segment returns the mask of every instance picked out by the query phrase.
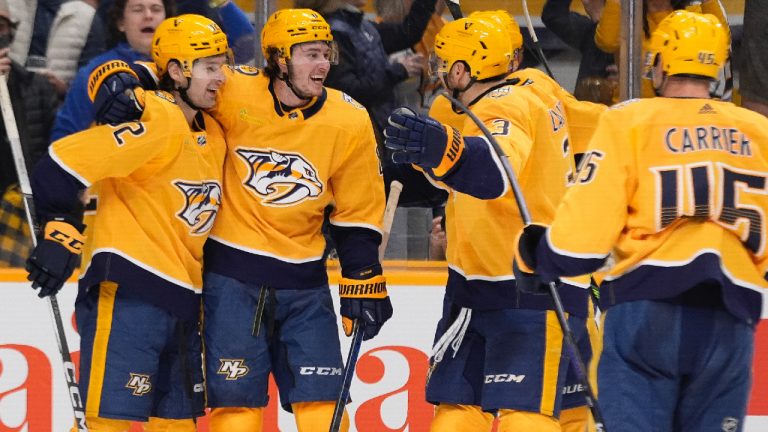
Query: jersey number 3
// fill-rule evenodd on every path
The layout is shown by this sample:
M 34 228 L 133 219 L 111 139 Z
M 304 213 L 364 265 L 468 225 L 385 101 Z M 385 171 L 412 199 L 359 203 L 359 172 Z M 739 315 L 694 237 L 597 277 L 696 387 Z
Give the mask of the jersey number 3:
M 720 163 L 707 162 L 703 164 L 657 168 L 653 170 L 657 177 L 657 227 L 662 230 L 680 217 L 691 217 L 709 219 L 735 233 L 748 248 L 757 255 L 761 255 L 765 246 L 765 215 L 763 210 L 768 204 L 767 178 L 764 173 L 736 169 Z

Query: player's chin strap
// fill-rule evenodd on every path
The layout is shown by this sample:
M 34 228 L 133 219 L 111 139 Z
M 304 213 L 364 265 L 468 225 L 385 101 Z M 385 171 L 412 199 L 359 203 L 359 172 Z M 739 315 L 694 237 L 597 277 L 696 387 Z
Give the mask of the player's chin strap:
M 472 77 L 469 82 L 462 88 L 450 88 L 452 95 L 454 99 L 459 99 L 460 95 L 465 92 L 473 85 L 477 82 L 476 78 Z M 444 71 L 442 80 L 445 84 L 447 88 L 447 81 L 448 83 L 447 77 L 448 73 Z
M 300 99 L 307 102 L 311 100 L 313 96 L 309 95 L 303 94 L 294 86 L 290 78 L 292 74 L 292 67 L 289 61 L 286 61 L 286 64 L 288 71 L 287 73 L 283 73 L 278 76 L 278 79 L 284 81 L 289 89 Z
M 176 86 L 175 89 L 179 94 L 181 98 L 188 106 L 197 111 L 203 110 L 193 102 L 188 96 L 187 91 L 191 84 L 191 77 L 187 77 L 187 87 Z

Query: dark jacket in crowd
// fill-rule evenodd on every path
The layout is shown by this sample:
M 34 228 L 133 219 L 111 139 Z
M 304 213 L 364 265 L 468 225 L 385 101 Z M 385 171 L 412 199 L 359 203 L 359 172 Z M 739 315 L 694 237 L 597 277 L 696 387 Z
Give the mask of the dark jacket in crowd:
M 436 207 L 445 201 L 447 194 L 431 185 L 423 174 L 406 165 L 395 165 L 382 145 L 382 133 L 388 117 L 397 106 L 394 87 L 408 77 L 405 67 L 398 63 L 390 63 L 388 55 L 411 47 L 420 41 L 434 11 L 436 0 L 415 0 L 408 14 L 401 23 L 377 23 L 364 19 L 363 12 L 342 8 L 326 16 L 340 52 L 339 64 L 332 67 L 324 85 L 343 91 L 365 106 L 371 116 L 377 137 L 386 189 L 393 179 L 400 181 L 404 186 L 399 202 L 401 206 Z
M 571 0 L 548 0 L 543 7 L 541 18 L 547 29 L 560 38 L 563 42 L 576 49 L 582 54 L 578 72 L 577 83 L 586 77 L 604 77 L 608 75 L 606 67 L 614 63 L 613 55 L 606 53 L 599 49 L 595 43 L 594 37 L 597 24 L 588 17 L 570 10 Z
M 45 77 L 28 71 L 13 61 L 8 81 L 8 87 L 13 106 L 17 126 L 28 172 L 47 150 L 50 133 L 59 101 L 54 89 Z M 18 182 L 13 159 L 4 123 L 0 122 L 0 135 L 2 139 L 0 143 L 0 195 L 9 185 Z
M 394 86 L 408 77 L 406 69 L 400 63 L 390 63 L 388 55 L 411 47 L 420 41 L 435 8 L 435 0 L 416 0 L 402 23 L 375 23 L 365 19 L 363 12 L 341 8 L 326 16 L 340 52 L 340 60 L 338 65 L 332 67 L 327 79 L 325 85 L 345 92 L 366 107 L 373 119 L 377 132 L 381 132 L 389 115 L 396 106 Z

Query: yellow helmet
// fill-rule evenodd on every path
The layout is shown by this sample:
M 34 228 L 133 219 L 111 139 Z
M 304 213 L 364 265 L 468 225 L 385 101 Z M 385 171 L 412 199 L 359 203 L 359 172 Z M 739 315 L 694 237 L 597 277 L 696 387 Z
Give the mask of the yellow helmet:
M 261 36 L 262 51 L 265 58 L 269 57 L 268 48 L 276 48 L 281 58 L 289 60 L 291 56 L 291 47 L 297 44 L 316 41 L 333 42 L 330 26 L 320 14 L 310 9 L 282 9 L 272 14 L 264 25 Z
M 488 21 L 491 20 L 491 23 L 500 25 L 508 33 L 512 47 L 513 52 L 519 49 L 523 46 L 523 37 L 519 26 L 515 19 L 505 10 L 497 10 L 495 11 L 476 11 L 471 13 L 469 17 Z
M 227 39 L 226 35 L 215 22 L 203 16 L 192 14 L 185 14 L 179 16 L 166 19 L 156 28 L 152 42 L 152 58 L 157 67 L 159 76 L 166 73 L 168 63 L 172 60 L 179 61 L 185 76 L 191 77 L 191 71 L 194 61 L 203 58 L 223 54 L 229 54 Z
M 668 76 L 683 74 L 700 76 L 716 79 L 721 68 L 727 60 L 730 41 L 727 33 L 717 18 L 713 15 L 696 13 L 683 10 L 677 10 L 666 17 L 658 26 L 652 35 L 646 62 L 646 70 L 648 77 L 656 63 L 658 55 L 661 55 L 662 69 Z
M 447 73 L 456 62 L 463 61 L 469 66 L 472 78 L 479 80 L 504 75 L 508 72 L 512 56 L 512 47 L 509 37 L 499 24 L 475 18 L 464 18 L 446 23 L 435 37 L 435 54 L 440 60 L 437 68 L 439 73 Z

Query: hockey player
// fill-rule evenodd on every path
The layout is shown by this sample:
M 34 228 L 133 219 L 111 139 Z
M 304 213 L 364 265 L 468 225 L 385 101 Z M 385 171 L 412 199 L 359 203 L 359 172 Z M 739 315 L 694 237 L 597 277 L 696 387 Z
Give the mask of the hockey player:
M 378 255 L 384 194 L 372 126 L 366 110 L 346 94 L 322 86 L 337 53 L 328 24 L 319 14 L 307 9 L 285 9 L 270 16 L 262 32 L 262 48 L 268 64 L 264 71 L 241 65 L 226 73 L 227 79 L 218 96 L 218 105 L 209 111 L 225 129 L 228 153 L 224 176 L 227 193 L 205 253 L 204 326 L 207 392 L 212 431 L 261 431 L 270 371 L 277 381 L 283 408 L 293 411 L 299 431 L 328 430 L 341 385 L 343 365 L 323 255 L 324 240 L 320 230 L 326 206 L 333 205 L 330 215 L 331 230 L 342 265 L 340 289 L 342 323 L 348 336 L 355 318 L 362 324 L 366 340 L 374 337 L 392 312 Z M 120 107 L 122 92 L 115 92 L 114 106 Z M 342 428 L 347 431 L 348 421 L 345 415 Z
M 494 11 L 475 11 L 468 17 L 488 21 L 492 24 L 498 24 L 505 30 L 510 37 L 513 53 L 512 60 L 510 64 L 508 79 L 516 80 L 516 85 L 525 86 L 530 86 L 535 94 L 547 105 L 560 104 L 559 112 L 567 118 L 569 141 L 572 147 L 578 165 L 596 125 L 600 114 L 608 107 L 604 105 L 578 100 L 556 82 L 553 78 L 536 68 L 520 68 L 523 60 L 523 39 L 519 26 L 515 20 L 507 11 L 501 10 Z M 461 129 L 465 120 L 461 113 L 454 109 L 446 98 L 437 97 L 430 108 L 430 115 L 444 123 Z
M 338 337 L 337 319 L 332 307 L 323 254 L 325 244 L 321 231 L 324 209 L 331 204 L 330 225 L 343 270 L 339 289 L 344 329 L 349 336 L 353 319 L 361 320 L 367 340 L 375 336 L 392 311 L 378 257 L 384 194 L 372 126 L 366 110 L 346 94 L 322 86 L 337 53 L 328 25 L 321 15 L 307 9 L 287 9 L 270 16 L 262 32 L 262 49 L 268 65 L 263 71 L 240 67 L 231 75 L 212 114 L 222 122 L 230 149 L 224 177 L 228 188 L 219 221 L 206 248 L 206 272 L 204 298 L 207 383 L 213 430 L 230 432 L 262 430 L 262 409 L 267 403 L 268 374 L 272 371 L 279 388 L 282 407 L 293 411 L 299 432 L 328 430 L 341 385 L 343 365 Z M 345 415 L 343 431 L 349 426 Z M 375 289 L 356 290 L 367 285 Z
M 536 68 L 519 68 L 523 60 L 523 39 L 519 26 L 515 20 L 506 10 L 478 11 L 471 13 L 470 17 L 497 23 L 505 30 L 510 37 L 513 53 L 508 80 L 514 80 L 518 86 L 527 86 L 551 111 L 557 117 L 558 113 L 565 117 L 568 130 L 568 145 L 571 146 L 578 173 L 590 138 L 597 124 L 600 114 L 606 110 L 608 106 L 585 101 L 580 101 L 564 89 L 550 76 Z M 590 419 L 590 413 L 585 400 L 584 390 L 573 367 L 569 367 L 565 382 L 561 413 L 558 419 L 563 432 L 584 432 Z M 588 365 L 594 353 L 601 350 L 601 336 L 594 319 L 594 305 L 590 304 L 588 318 L 586 322 L 587 334 L 577 341 L 582 359 Z M 581 282 L 585 283 L 587 279 L 583 278 Z M 440 98 L 442 102 L 448 99 Z
M 45 232 L 27 262 L 29 277 L 41 297 L 55 294 L 71 274 L 83 251 L 84 264 L 75 307 L 81 342 L 80 385 L 85 404 L 87 427 L 94 432 L 128 431 L 131 421 L 145 421 L 144 431 L 195 431 L 194 418 L 203 415 L 203 386 L 199 324 L 201 302 L 203 245 L 219 210 L 222 194 L 222 172 L 226 149 L 221 128 L 204 110 L 215 106 L 216 95 L 225 79 L 222 68 L 229 57 L 226 36 L 213 21 L 198 15 L 184 15 L 161 22 L 153 36 L 152 56 L 161 77 L 161 91 L 144 93 L 144 112 L 138 122 L 99 126 L 56 141 L 34 171 L 32 181 L 37 211 Z M 83 207 L 78 195 L 96 182 L 100 190 L 96 212 L 86 230 L 82 223 Z M 125 63 L 115 62 L 108 69 L 130 70 Z
M 562 334 L 549 297 L 528 294 L 516 286 L 512 270 L 514 232 L 523 225 L 516 202 L 496 156 L 473 121 L 466 121 L 461 132 L 427 117 L 396 110 L 390 118 L 391 126 L 386 129 L 386 144 L 394 153 L 394 162 L 414 164 L 451 189 L 446 214 L 449 273 L 442 319 L 438 325 L 436 350 L 432 360 L 432 372 L 427 387 L 427 400 L 438 405 L 432 431 L 490 431 L 494 412 L 498 413 L 501 431 L 524 430 L 559 431 L 558 417 L 567 361 L 562 349 Z M 469 18 L 447 23 L 435 38 L 438 72 L 446 88 L 468 105 L 494 135 L 508 155 L 525 193 L 531 200 L 531 210 L 535 220 L 551 220 L 557 203 L 574 175 L 574 160 L 567 142 L 567 125 L 562 117 L 548 107 L 527 87 L 516 86 L 507 77 L 512 56 L 510 37 L 497 24 L 484 20 Z M 563 287 L 563 295 L 573 328 L 583 329 L 587 308 L 587 293 L 582 287 Z
M 602 305 L 608 308 L 604 328 L 604 348 L 598 367 L 598 385 L 606 427 L 628 432 L 667 431 L 742 430 L 750 387 L 754 328 L 761 315 L 761 292 L 768 287 L 765 216 L 768 212 L 768 164 L 763 143 L 768 142 L 768 122 L 763 116 L 725 102 L 710 99 L 709 86 L 727 59 L 728 35 L 714 16 L 678 11 L 663 20 L 653 34 L 646 66 L 654 86 L 662 97 L 630 101 L 604 112 L 588 148 L 595 156 L 592 169 L 566 194 L 549 229 L 530 224 L 524 231 L 519 242 L 521 260 L 545 279 L 594 271 L 612 254 L 616 261 L 601 286 Z

